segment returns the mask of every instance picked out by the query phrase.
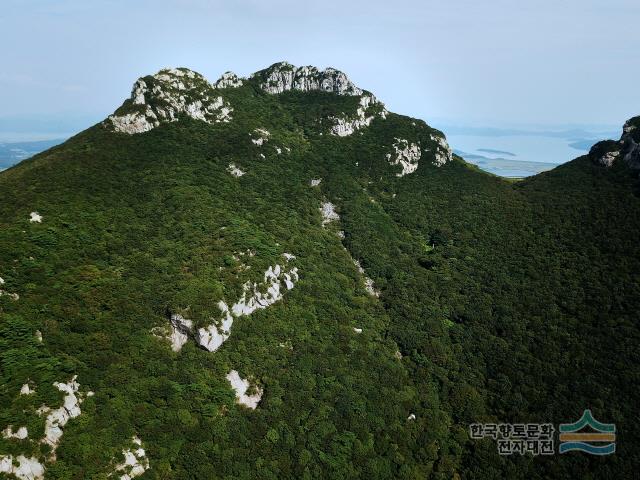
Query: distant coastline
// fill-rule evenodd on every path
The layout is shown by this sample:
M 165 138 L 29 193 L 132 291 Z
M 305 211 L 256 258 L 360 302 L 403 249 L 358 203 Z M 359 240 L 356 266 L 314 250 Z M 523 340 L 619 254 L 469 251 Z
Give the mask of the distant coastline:
M 509 156 L 514 157 L 517 155 L 511 152 L 501 150 L 486 148 L 478 148 L 477 151 L 487 153 L 499 155 L 505 155 Z

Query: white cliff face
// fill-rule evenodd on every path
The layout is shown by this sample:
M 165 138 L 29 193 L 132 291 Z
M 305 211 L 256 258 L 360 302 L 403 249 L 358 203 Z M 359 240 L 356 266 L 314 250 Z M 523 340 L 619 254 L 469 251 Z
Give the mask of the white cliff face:
M 34 211 L 30 213 L 30 217 L 29 221 L 32 223 L 41 223 L 43 218 L 39 213 Z
M 340 219 L 339 215 L 335 212 L 335 205 L 330 202 L 323 202 L 320 208 L 320 211 L 323 219 L 322 221 L 322 225 L 325 226 L 331 222 L 335 221 Z
M 78 393 L 80 384 L 76 380 L 77 376 L 75 376 L 67 383 L 54 382 L 54 385 L 61 391 L 65 393 L 64 402 L 62 406 L 57 409 L 51 411 L 47 416 L 45 423 L 45 436 L 40 442 L 50 444 L 51 450 L 51 460 L 55 460 L 55 452 L 63 435 L 63 429 L 70 419 L 78 417 L 81 413 L 80 405 L 84 400 L 84 396 Z M 86 395 L 91 396 L 93 392 L 90 392 Z
M 14 433 L 13 428 L 10 424 L 9 426 L 2 431 L 3 438 L 8 439 L 15 439 L 22 440 L 28 438 L 28 432 L 27 428 L 23 426 L 23 427 L 18 428 Z
M 174 352 L 178 352 L 187 342 L 193 326 L 193 322 L 184 318 L 182 315 L 177 314 L 173 314 L 170 319 L 171 329 L 171 333 L 169 337 L 171 343 L 171 347 Z
M 410 143 L 405 139 L 395 138 L 394 144 L 392 145 L 394 152 L 386 155 L 387 161 L 392 165 L 400 165 L 403 170 L 395 175 L 399 177 L 415 172 L 418 167 L 418 163 L 421 157 L 421 150 L 418 144 Z
M 119 480 L 130 480 L 143 474 L 149 469 L 149 462 L 146 456 L 146 452 L 144 448 L 142 448 L 142 441 L 135 435 L 132 440 L 132 446 L 129 448 L 122 451 L 125 460 L 114 468 L 118 472 L 123 472 Z
M 282 62 L 273 65 L 264 71 L 256 73 L 252 76 L 265 75 L 265 81 L 261 84 L 261 88 L 266 92 L 272 94 L 279 94 L 284 92 L 293 90 L 305 92 L 314 91 L 323 91 L 333 93 L 340 95 L 360 95 L 364 92 L 352 83 L 344 73 L 332 68 L 328 68 L 320 72 L 316 67 L 308 66 L 296 67 L 286 62 Z
M 332 68 L 328 68 L 322 71 L 310 66 L 299 67 L 283 62 L 273 65 L 265 70 L 252 75 L 264 78 L 261 88 L 266 92 L 272 94 L 278 94 L 288 91 L 299 91 L 303 92 L 322 91 L 339 95 L 361 96 L 359 105 L 353 117 L 346 116 L 330 118 L 333 122 L 331 134 L 343 137 L 350 135 L 362 128 L 369 126 L 377 115 L 386 119 L 387 112 L 383 105 L 371 94 L 357 87 L 344 73 Z M 379 106 L 379 113 L 374 113 L 373 106 Z
M 263 390 L 257 387 L 257 392 L 251 395 L 247 395 L 250 385 L 249 381 L 240 377 L 239 373 L 235 370 L 231 370 L 226 377 L 230 383 L 235 392 L 237 402 L 251 409 L 256 409 L 263 395 Z
M 219 89 L 228 88 L 235 88 L 239 87 L 243 85 L 243 80 L 234 73 L 229 71 L 227 71 L 214 83 L 214 87 Z
M 217 324 L 215 323 L 199 329 L 196 335 L 196 342 L 208 351 L 215 351 L 229 338 L 234 319 L 230 311 L 228 305 L 223 301 L 219 301 L 218 306 L 222 313 L 222 318 Z
M 242 297 L 230 308 L 235 317 L 249 315 L 257 310 L 266 308 L 275 303 L 283 298 L 283 291 L 282 286 L 283 282 L 286 289 L 290 290 L 299 279 L 297 266 L 285 272 L 283 267 L 279 265 L 269 266 L 265 273 L 263 282 L 257 283 L 246 282 L 243 287 L 243 292 Z
M 351 135 L 358 130 L 369 126 L 376 116 L 376 114 L 372 112 L 370 107 L 377 105 L 381 105 L 373 95 L 369 94 L 364 94 L 361 98 L 356 113 L 355 117 L 333 117 L 334 124 L 331 128 L 331 134 L 342 137 Z M 382 105 L 382 109 L 379 115 L 382 119 L 386 118 L 386 110 Z
M 227 170 L 231 174 L 236 177 L 240 177 L 244 175 L 245 175 L 246 172 L 242 170 L 233 163 L 232 163 L 228 165 Z
M 110 124 L 116 131 L 129 134 L 136 134 L 146 132 L 158 126 L 162 123 L 177 121 L 181 115 L 186 115 L 194 119 L 209 123 L 230 122 L 233 109 L 221 96 L 215 94 L 214 86 L 208 83 L 201 75 L 187 69 L 166 69 L 153 76 L 138 80 L 134 85 L 129 102 L 121 107 L 122 113 L 117 112 L 109 117 L 106 122 Z
M 224 300 L 219 301 L 218 306 L 221 312 L 221 318 L 206 326 L 200 328 L 194 333 L 192 321 L 184 319 L 181 315 L 174 314 L 170 317 L 173 331 L 172 337 L 172 348 L 176 351 L 180 350 L 189 337 L 193 337 L 200 346 L 211 352 L 216 351 L 230 336 L 232 326 L 236 317 L 251 315 L 254 311 L 266 308 L 282 299 L 285 291 L 293 289 L 299 278 L 297 266 L 286 270 L 286 267 L 277 264 L 273 266 L 269 266 L 264 275 L 262 282 L 246 282 L 243 286 L 243 292 L 241 298 L 230 307 Z M 286 252 L 283 256 L 286 263 L 296 259 L 295 255 Z M 256 254 L 250 250 L 239 254 L 252 257 Z M 239 261 L 239 255 L 234 257 Z
M 452 160 L 452 151 L 448 143 L 444 137 L 440 136 L 431 135 L 431 140 L 436 142 L 438 146 L 437 146 L 435 154 L 435 166 L 439 167 L 444 165 Z
M 71 418 L 79 416 L 81 412 L 80 405 L 85 397 L 79 393 L 79 385 L 75 376 L 67 383 L 54 382 L 54 386 L 65 393 L 63 404 L 60 408 L 53 410 L 44 405 L 37 410 L 38 415 L 48 414 L 45 421 L 45 436 L 39 442 L 47 444 L 52 448 L 48 461 L 56 461 L 55 453 L 63 434 L 63 428 Z M 15 458 L 11 455 L 0 455 L 0 473 L 12 474 L 20 480 L 39 480 L 44 479 L 45 467 L 37 458 L 27 458 L 21 454 Z M 4 439 L 11 439 L 24 440 L 28 438 L 28 432 L 26 427 L 20 427 L 15 433 L 11 425 L 2 432 Z M 86 396 L 92 396 L 93 392 L 88 392 Z
M 11 455 L 0 456 L 0 473 L 13 474 L 18 480 L 43 480 L 45 470 L 42 464 L 35 458 L 27 458 L 21 454 L 15 458 Z M 17 465 L 13 464 L 17 461 Z
M 256 145 L 261 146 L 268 140 L 270 136 L 270 132 L 265 129 L 258 128 L 254 130 L 251 141 Z

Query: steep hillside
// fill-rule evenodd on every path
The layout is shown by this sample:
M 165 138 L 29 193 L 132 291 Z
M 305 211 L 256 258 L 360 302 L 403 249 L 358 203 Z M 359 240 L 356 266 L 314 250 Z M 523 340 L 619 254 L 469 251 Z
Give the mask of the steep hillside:
M 598 152 L 515 185 L 484 173 L 453 156 L 442 134 L 421 121 L 389 112 L 375 96 L 353 84 L 342 72 L 279 63 L 244 79 L 228 72 L 213 84 L 188 69 L 170 69 L 137 80 L 130 98 L 108 118 L 63 144 L 0 173 L 0 429 L 10 429 L 0 440 L 0 471 L 21 478 L 452 478 L 558 478 L 571 475 L 600 477 L 631 475 L 640 458 L 634 450 L 640 432 L 634 422 L 637 401 L 640 292 L 640 259 L 637 248 L 640 215 L 633 161 L 599 162 Z M 550 457 L 498 456 L 495 442 L 469 439 L 469 424 L 480 422 L 574 422 L 587 407 L 601 420 L 619 425 L 618 454 L 605 459 L 572 454 Z

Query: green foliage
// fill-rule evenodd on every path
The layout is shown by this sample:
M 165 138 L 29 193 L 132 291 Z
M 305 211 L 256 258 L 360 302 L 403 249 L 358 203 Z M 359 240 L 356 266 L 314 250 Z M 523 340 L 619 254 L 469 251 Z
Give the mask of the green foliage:
M 235 109 L 232 123 L 211 125 L 186 119 L 137 135 L 116 134 L 100 126 L 0 174 L 0 272 L 7 291 L 20 293 L 20 301 L 0 296 L 0 426 L 28 424 L 36 439 L 44 421 L 32 413 L 40 404 L 58 405 L 62 397 L 52 384 L 76 374 L 81 385 L 97 394 L 83 404 L 83 414 L 69 423 L 47 478 L 105 478 L 133 434 L 143 439 L 152 467 L 142 478 L 406 478 L 538 478 L 630 476 L 638 462 L 636 417 L 640 296 L 640 259 L 636 250 L 640 213 L 630 173 L 620 166 L 606 171 L 583 158 L 523 182 L 511 183 L 478 171 L 458 159 L 438 169 L 430 163 L 438 131 L 417 120 L 392 114 L 347 138 L 329 136 L 327 118 L 356 110 L 357 98 L 294 91 L 274 97 L 260 92 L 254 79 L 223 94 Z M 498 457 L 494 444 L 468 440 L 468 423 L 482 421 L 562 423 L 575 420 L 584 408 L 591 408 L 597 418 L 620 425 L 619 454 L 603 460 L 569 455 L 542 459 Z M 167 325 L 168 312 L 182 311 L 199 326 L 219 317 L 218 300 L 236 301 L 245 281 L 259 281 L 268 266 L 281 262 L 283 252 L 295 253 L 301 279 L 280 303 L 235 321 L 230 339 L 214 354 L 187 343 L 178 354 L 151 331 Z M 384 158 L 396 137 L 420 143 L 426 150 L 416 173 L 400 178 Z M 225 376 L 232 367 L 264 387 L 264 397 L 255 412 L 238 406 Z M 325 198 L 338 205 L 341 225 L 322 228 L 319 206 Z M 350 257 L 357 258 L 383 294 L 379 299 L 369 296 Z M 38 451 L 35 446 L 2 440 L 0 452 Z M 262 147 L 251 144 L 249 132 L 266 127 L 272 135 Z M 36 396 L 16 396 L 27 379 L 37 384 Z M 225 171 L 230 162 L 248 172 L 238 179 Z M 37 209 L 44 223 L 30 224 L 27 215 Z M 320 187 L 309 187 L 310 178 L 323 178 Z M 35 329 L 42 331 L 44 343 L 35 341 Z M 249 249 L 256 255 L 235 259 Z

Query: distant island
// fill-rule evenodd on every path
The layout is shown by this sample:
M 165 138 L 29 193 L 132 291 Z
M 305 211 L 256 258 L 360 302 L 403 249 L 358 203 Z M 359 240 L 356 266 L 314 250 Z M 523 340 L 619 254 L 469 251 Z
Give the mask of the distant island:
M 493 149 L 484 148 L 480 148 L 476 151 L 487 153 L 502 155 L 505 155 L 514 157 L 517 155 L 511 152 Z
M 521 178 L 530 176 L 554 168 L 557 164 L 553 163 L 517 160 L 508 158 L 492 158 L 472 153 L 468 153 L 457 149 L 453 149 L 454 153 L 463 158 L 468 162 L 473 164 L 485 171 L 506 178 Z M 485 149 L 476 149 L 485 152 L 489 151 L 496 152 L 498 150 Z
M 579 150 L 586 151 L 590 150 L 590 148 L 599 140 L 589 139 L 580 139 L 582 140 L 577 140 L 568 144 L 570 147 Z

